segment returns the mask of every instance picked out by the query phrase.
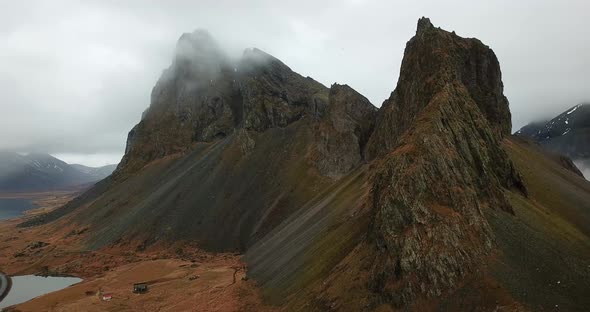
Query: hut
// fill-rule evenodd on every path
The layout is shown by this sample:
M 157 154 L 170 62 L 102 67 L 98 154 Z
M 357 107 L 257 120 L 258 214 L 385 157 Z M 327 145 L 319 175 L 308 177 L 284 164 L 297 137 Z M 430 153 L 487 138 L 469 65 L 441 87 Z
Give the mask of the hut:
M 133 293 L 143 293 L 147 292 L 148 288 L 148 287 L 147 283 L 135 283 L 133 286 Z

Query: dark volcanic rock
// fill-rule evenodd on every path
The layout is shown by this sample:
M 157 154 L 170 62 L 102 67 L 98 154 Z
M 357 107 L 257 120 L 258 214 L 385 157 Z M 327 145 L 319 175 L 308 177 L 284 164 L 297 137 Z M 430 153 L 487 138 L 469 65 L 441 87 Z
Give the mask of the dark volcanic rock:
M 373 182 L 372 201 L 375 215 L 373 224 L 376 242 L 380 249 L 378 266 L 374 268 L 374 289 L 399 306 L 406 304 L 421 296 L 437 296 L 457 286 L 462 277 L 476 270 L 493 246 L 494 238 L 483 213 L 484 209 L 497 209 L 511 213 L 512 209 L 504 194 L 504 189 L 517 188 L 525 192 L 521 179 L 507 155 L 500 147 L 500 141 L 510 130 L 510 115 L 506 99 L 503 95 L 498 63 L 492 51 L 476 39 L 464 39 L 456 35 L 433 27 L 427 19 L 420 19 L 417 34 L 407 45 L 398 84 L 390 99 L 384 104 L 369 144 L 372 155 L 380 155 L 392 150 L 378 162 Z
M 247 49 L 239 60 L 232 60 L 225 56 L 206 32 L 199 31 L 180 37 L 174 62 L 163 74 L 152 92 L 151 104 L 139 123 L 130 131 L 124 158 L 113 176 L 69 204 L 48 214 L 26 221 L 20 226 L 31 226 L 53 221 L 79 209 L 84 209 L 84 213 L 77 213 L 73 221 L 88 227 L 88 245 L 95 248 L 126 240 L 144 241 L 146 246 L 158 240 L 197 240 L 202 248 L 221 251 L 243 250 L 302 207 L 323 190 L 360 164 L 364 158 L 362 152 L 373 127 L 376 110 L 368 100 L 347 86 L 334 86 L 331 90 L 310 78 L 300 76 L 279 60 L 257 49 Z
M 309 77 L 305 78 L 294 72 L 281 61 L 262 51 L 254 48 L 246 50 L 239 64 L 240 78 L 240 93 L 243 99 L 244 127 L 249 130 L 261 131 L 275 127 L 285 127 L 291 123 L 307 116 L 317 119 L 323 117 L 327 104 L 327 88 Z
M 315 156 L 319 171 L 325 175 L 337 177 L 347 173 L 352 169 L 360 164 L 364 160 L 363 149 L 373 129 L 377 110 L 365 97 L 346 85 L 333 84 L 330 90 L 328 110 L 325 119 L 319 124 L 316 132 L 317 140 L 317 151 Z
M 503 94 L 503 86 L 499 64 L 493 51 L 476 39 L 459 37 L 455 34 L 434 27 L 427 18 L 422 18 L 418 23 L 416 35 L 407 43 L 397 87 L 388 100 L 383 103 L 379 116 L 375 133 L 371 138 L 367 148 L 367 153 L 370 158 L 385 154 L 396 147 L 396 140 L 390 138 L 399 138 L 415 121 L 418 113 L 432 101 L 433 97 L 447 86 L 450 81 L 462 84 L 487 120 L 495 136 L 500 139 L 510 134 L 511 128 L 511 116 L 506 98 Z
M 327 88 L 310 78 L 304 78 L 277 59 L 257 49 L 247 49 L 240 60 L 235 61 L 228 58 L 206 31 L 198 30 L 191 34 L 182 35 L 177 45 L 176 56 L 171 67 L 165 70 L 152 92 L 150 107 L 144 114 L 140 123 L 130 131 L 125 155 L 119 167 L 120 172 L 134 172 L 153 160 L 172 154 L 187 151 L 196 142 L 208 142 L 231 135 L 238 127 L 261 132 L 274 127 L 284 127 L 306 116 L 318 118 L 322 117 L 327 105 Z

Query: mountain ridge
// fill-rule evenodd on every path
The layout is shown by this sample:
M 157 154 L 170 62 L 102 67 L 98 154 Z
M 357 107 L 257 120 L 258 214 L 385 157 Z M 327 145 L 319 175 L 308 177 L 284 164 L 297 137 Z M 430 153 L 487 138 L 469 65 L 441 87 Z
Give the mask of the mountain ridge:
M 0 153 L 0 191 L 11 192 L 46 191 L 60 189 L 87 184 L 101 180 L 111 174 L 114 169 L 115 165 L 93 168 L 80 165 L 70 165 L 48 154 L 38 153 L 21 154 L 14 152 L 9 152 L 5 151 Z
M 587 143 L 590 138 L 590 103 L 581 103 L 570 108 L 551 119 L 547 121 L 534 122 L 524 126 L 515 133 L 517 135 L 527 137 L 538 143 L 546 150 L 553 153 L 567 157 L 579 166 L 579 169 L 586 172 L 586 178 L 590 178 L 590 148 Z
M 334 84 L 329 88 L 293 72 L 287 65 L 259 50 L 247 50 L 238 68 L 221 53 L 208 33 L 200 31 L 180 37 L 180 51 L 152 91 L 151 102 L 140 123 L 130 131 L 125 156 L 114 174 L 65 206 L 22 223 L 18 227 L 47 226 L 57 235 L 67 235 L 56 223 L 76 224 L 83 233 L 79 237 L 86 251 L 112 247 L 141 252 L 157 243 L 194 244 L 210 252 L 242 252 L 248 278 L 254 280 L 268 301 L 288 311 L 323 311 L 466 310 L 475 306 L 490 311 L 500 306 L 515 310 L 549 310 L 558 304 L 568 310 L 583 310 L 590 302 L 582 295 L 590 288 L 584 256 L 590 253 L 590 183 L 524 140 L 510 135 L 511 123 L 508 99 L 504 96 L 499 62 L 493 51 L 479 40 L 462 37 L 433 26 L 428 18 L 419 19 L 415 35 L 407 44 L 396 88 L 379 110 L 350 86 Z M 563 287 L 549 292 L 543 286 L 563 275 Z

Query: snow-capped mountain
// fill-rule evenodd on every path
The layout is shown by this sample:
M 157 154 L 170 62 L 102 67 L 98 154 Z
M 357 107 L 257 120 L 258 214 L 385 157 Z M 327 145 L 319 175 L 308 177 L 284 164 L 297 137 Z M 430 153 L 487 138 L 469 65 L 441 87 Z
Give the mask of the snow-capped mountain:
M 0 191 L 20 192 L 29 191 L 41 191 L 52 190 L 95 182 L 100 180 L 109 175 L 114 169 L 113 165 L 97 168 L 92 168 L 79 165 L 70 165 L 50 155 L 46 154 L 33 153 L 24 155 L 12 152 L 0 152 Z
M 571 158 L 585 174 L 590 173 L 587 169 L 587 164 L 590 164 L 590 103 L 576 105 L 550 120 L 545 122 L 536 122 L 526 125 L 514 134 L 530 137 L 539 143 L 547 150 L 565 155 Z M 586 175 L 587 179 L 590 176 Z

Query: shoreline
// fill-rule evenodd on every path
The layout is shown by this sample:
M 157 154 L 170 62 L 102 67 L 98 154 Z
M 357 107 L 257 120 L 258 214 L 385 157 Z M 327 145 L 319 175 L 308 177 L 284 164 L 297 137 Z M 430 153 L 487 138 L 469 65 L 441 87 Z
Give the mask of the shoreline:
M 81 282 L 57 291 L 45 294 L 14 306 L 18 311 L 53 311 L 58 304 L 61 311 L 102 311 L 112 309 L 116 306 L 124 310 L 156 310 L 164 308 L 173 308 L 177 310 L 189 310 L 197 306 L 209 311 L 221 309 L 230 311 L 242 309 L 261 311 L 276 311 L 275 307 L 269 306 L 263 302 L 261 293 L 255 282 L 246 280 L 246 271 L 235 269 L 244 267 L 240 256 L 232 253 L 216 253 L 203 251 L 191 242 L 159 243 L 141 251 L 137 248 L 143 242 L 134 240 L 96 250 L 87 250 L 84 241 L 86 225 L 73 223 L 67 217 L 52 224 L 25 228 L 16 228 L 17 224 L 33 216 L 23 215 L 12 219 L 0 220 L 0 266 L 3 272 L 13 275 L 26 275 L 68 277 L 81 278 Z M 148 293 L 140 295 L 132 293 L 132 284 L 146 280 L 151 281 Z M 111 301 L 105 301 L 99 296 L 100 290 L 113 295 Z M 61 205 L 45 205 L 44 203 L 37 211 L 49 211 Z
M 2 272 L 0 272 L 0 302 L 6 298 L 6 297 L 10 292 L 12 285 L 12 281 L 11 277 L 7 275 Z

